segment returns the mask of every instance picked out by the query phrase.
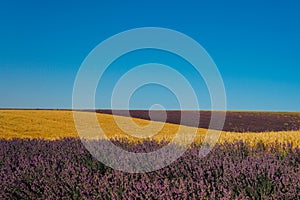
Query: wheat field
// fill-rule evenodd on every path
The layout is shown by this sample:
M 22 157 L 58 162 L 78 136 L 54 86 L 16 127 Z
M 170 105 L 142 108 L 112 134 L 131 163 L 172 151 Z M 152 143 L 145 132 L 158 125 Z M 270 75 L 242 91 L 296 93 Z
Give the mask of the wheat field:
M 54 140 L 71 137 L 85 137 L 95 139 L 95 138 L 100 139 L 106 138 L 111 139 L 116 139 L 125 138 L 132 142 L 136 142 L 147 139 L 154 140 L 159 142 L 164 141 L 172 141 L 177 133 L 177 142 L 186 143 L 186 138 L 193 137 L 196 132 L 194 140 L 198 144 L 203 142 L 206 136 L 213 134 L 217 134 L 218 132 L 211 130 L 204 129 L 184 126 L 173 124 L 151 121 L 134 118 L 119 116 L 114 116 L 106 114 L 96 114 L 100 126 L 104 135 L 91 134 L 83 135 L 79 135 L 75 126 L 72 111 L 50 110 L 0 110 L 0 139 L 27 138 L 31 139 L 34 138 L 49 140 Z M 243 133 L 222 131 L 218 139 L 218 143 L 241 141 L 247 142 L 252 145 L 262 142 L 266 144 L 275 142 L 282 143 L 291 143 L 296 147 L 300 147 L 300 130 L 298 131 L 290 131 L 268 132 L 255 133 L 247 132 Z M 84 120 L 94 117 L 94 113 L 80 113 Z M 87 127 L 89 127 L 89 120 L 83 123 Z

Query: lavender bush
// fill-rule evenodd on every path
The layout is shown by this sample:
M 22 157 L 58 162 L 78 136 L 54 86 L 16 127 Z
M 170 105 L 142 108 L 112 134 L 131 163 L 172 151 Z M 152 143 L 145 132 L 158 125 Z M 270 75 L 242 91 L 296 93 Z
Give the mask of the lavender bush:
M 167 167 L 151 173 L 137 174 L 124 173 L 107 167 L 93 158 L 78 139 L 67 139 L 55 141 L 13 139 L 15 140 L 0 140 L 0 199 L 138 199 L 258 199 L 300 199 L 300 149 L 294 148 L 290 145 L 272 144 L 258 144 L 255 148 L 241 142 L 222 144 L 216 146 L 208 156 L 202 159 L 198 157 L 199 147 L 194 146 L 190 149 L 179 159 Z M 113 141 L 131 152 L 148 152 L 157 149 L 162 145 L 154 142 L 147 142 L 134 145 L 130 145 L 125 141 Z

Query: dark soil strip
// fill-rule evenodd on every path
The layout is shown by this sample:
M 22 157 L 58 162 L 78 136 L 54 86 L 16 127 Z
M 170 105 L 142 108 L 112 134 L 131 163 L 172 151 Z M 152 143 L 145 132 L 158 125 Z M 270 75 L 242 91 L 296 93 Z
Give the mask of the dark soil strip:
M 280 131 L 300 130 L 300 113 L 274 112 L 239 112 L 231 111 L 226 113 L 226 118 L 223 130 L 225 131 L 242 132 L 248 131 L 253 132 Z M 210 122 L 212 111 L 167 111 L 167 117 L 166 122 L 176 124 L 180 124 L 181 116 L 189 116 L 184 118 L 184 119 L 188 118 L 190 120 L 184 120 L 181 124 L 191 126 L 197 126 L 201 128 L 208 128 Z M 164 111 L 152 111 L 151 118 L 150 118 L 148 110 L 130 110 L 130 116 L 137 118 L 156 121 L 164 121 L 163 114 Z M 115 115 L 128 116 L 128 111 L 120 110 L 115 110 L 114 113 Z M 107 114 L 112 114 L 112 110 L 97 110 L 98 113 Z M 200 119 L 199 123 L 195 124 L 195 119 L 200 112 Z M 213 111 L 217 114 L 221 112 Z

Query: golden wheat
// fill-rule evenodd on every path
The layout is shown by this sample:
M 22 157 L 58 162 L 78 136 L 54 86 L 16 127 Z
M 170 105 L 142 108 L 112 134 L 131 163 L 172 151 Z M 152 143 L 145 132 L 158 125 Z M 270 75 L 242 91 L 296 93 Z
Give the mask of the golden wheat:
M 219 133 L 211 130 L 190 127 L 173 124 L 151 121 L 120 116 L 115 116 L 104 114 L 96 114 L 100 126 L 103 134 L 99 136 L 98 132 L 78 135 L 73 118 L 73 111 L 35 110 L 0 110 L 0 138 L 4 139 L 21 138 L 36 138 L 52 140 L 70 137 L 104 138 L 114 139 L 126 138 L 133 142 L 137 142 L 146 139 L 154 140 L 159 142 L 164 141 L 172 141 L 179 142 L 184 144 L 190 142 L 187 138 L 192 138 L 196 132 L 194 141 L 199 144 L 203 142 L 206 136 L 208 136 Z M 300 130 L 298 131 L 264 132 L 260 133 L 246 133 L 226 132 L 222 131 L 218 139 L 218 143 L 231 142 L 241 140 L 254 145 L 261 141 L 266 144 L 275 142 L 282 143 L 293 143 L 293 146 L 300 147 Z M 83 129 L 87 128 L 91 125 L 88 119 L 94 117 L 95 113 L 81 113 L 85 122 L 81 123 Z M 209 136 L 206 142 L 211 142 Z M 176 134 L 176 140 L 173 139 Z

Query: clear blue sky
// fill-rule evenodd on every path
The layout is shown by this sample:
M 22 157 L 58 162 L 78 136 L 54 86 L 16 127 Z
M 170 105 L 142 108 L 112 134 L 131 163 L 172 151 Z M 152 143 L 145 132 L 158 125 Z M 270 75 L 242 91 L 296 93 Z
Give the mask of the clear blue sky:
M 12 1 L 0 1 L 0 107 L 21 108 L 71 108 L 73 84 L 77 71 L 87 54 L 100 42 L 113 35 L 132 28 L 152 26 L 170 28 L 186 34 L 198 41 L 208 52 L 216 63 L 223 78 L 227 94 L 228 110 L 265 110 L 300 111 L 300 2 L 296 0 L 278 1 L 271 0 L 235 1 L 183 1 L 179 4 L 175 1 L 59 1 Z M 146 107 L 157 101 L 173 97 L 166 89 L 155 86 L 145 86 L 135 93 L 131 105 L 134 109 Z M 164 104 L 167 108 L 175 109 L 178 103 L 174 100 L 165 102 L 157 102 Z M 209 103 L 204 99 L 202 109 L 209 109 Z M 96 106 L 107 107 L 106 103 L 99 100 Z M 157 98 L 152 94 L 169 95 L 164 98 Z M 97 99 L 101 99 L 101 90 L 97 95 Z M 200 87 L 197 95 L 203 95 Z M 118 72 L 118 64 L 113 69 Z M 185 71 L 187 76 L 193 72 Z

